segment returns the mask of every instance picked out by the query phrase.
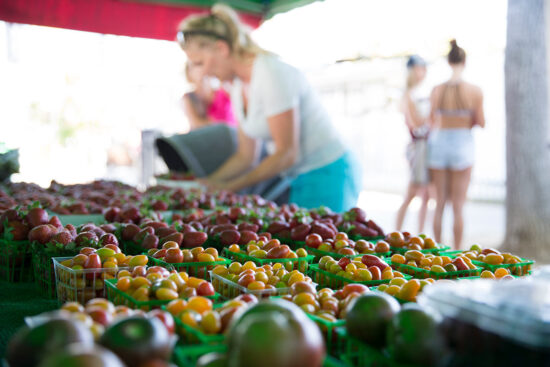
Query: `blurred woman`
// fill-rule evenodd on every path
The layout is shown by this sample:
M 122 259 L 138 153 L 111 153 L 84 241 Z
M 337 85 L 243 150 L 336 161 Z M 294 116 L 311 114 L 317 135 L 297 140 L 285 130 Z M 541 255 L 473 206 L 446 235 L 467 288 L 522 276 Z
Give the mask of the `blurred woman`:
M 223 82 L 232 81 L 231 99 L 239 127 L 237 152 L 220 168 L 208 177 L 207 183 L 214 188 L 223 188 L 236 191 L 279 175 L 286 177 L 290 182 L 290 201 L 308 209 L 325 205 L 336 211 L 346 210 L 356 205 L 360 189 L 360 168 L 341 140 L 331 120 L 313 89 L 300 71 L 280 60 L 277 56 L 262 49 L 253 41 L 233 10 L 225 5 L 214 5 L 210 14 L 190 17 L 184 21 L 178 35 L 180 43 L 193 67 L 199 68 L 204 74 L 218 78 Z M 259 141 L 269 142 L 270 154 L 257 165 Z
M 185 94 L 182 98 L 183 107 L 189 121 L 191 130 L 217 123 L 227 124 L 229 126 L 236 127 L 236 122 L 232 112 L 231 103 L 228 93 L 222 88 L 213 89 L 211 83 L 211 79 L 201 74 L 200 69 L 192 68 L 189 64 L 186 64 L 185 72 L 188 82 L 193 85 L 194 90 Z
M 414 55 L 408 59 L 407 66 L 407 75 L 406 88 L 401 103 L 401 110 L 404 115 L 406 124 L 412 139 L 407 148 L 407 158 L 409 162 L 410 170 L 410 180 L 406 194 L 403 202 L 397 213 L 397 217 L 396 230 L 401 230 L 407 209 L 410 203 L 416 196 L 420 197 L 422 201 L 418 218 L 418 234 L 423 232 L 427 210 L 427 206 L 430 196 L 430 184 L 427 161 L 427 142 L 429 130 L 428 120 L 430 112 L 429 97 L 422 97 L 418 91 L 419 86 L 425 78 L 426 74 L 426 62 L 420 56 Z
M 435 87 L 431 94 L 431 112 L 432 130 L 428 143 L 428 163 L 430 170 L 430 175 L 436 191 L 436 207 L 434 215 L 434 235 L 436 241 L 441 242 L 442 218 L 446 203 L 450 201 L 452 205 L 454 217 L 454 249 L 460 249 L 463 233 L 463 209 L 471 176 L 472 167 L 474 163 L 474 142 L 472 131 L 474 126 L 485 127 L 485 122 L 483 108 L 483 95 L 480 88 L 463 80 L 462 76 L 466 60 L 466 52 L 458 46 L 456 40 L 451 40 L 451 49 L 447 57 L 452 72 L 451 77 L 448 81 Z

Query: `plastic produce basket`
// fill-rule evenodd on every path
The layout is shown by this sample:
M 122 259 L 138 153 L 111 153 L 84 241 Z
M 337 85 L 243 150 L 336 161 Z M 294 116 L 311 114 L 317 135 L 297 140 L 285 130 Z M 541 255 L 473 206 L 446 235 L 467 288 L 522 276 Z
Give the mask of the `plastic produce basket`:
M 386 237 L 384 236 L 365 237 L 357 235 L 356 235 L 349 235 L 349 238 L 353 240 L 353 241 L 364 240 L 369 241 L 369 242 L 382 240 Z
M 35 283 L 41 294 L 49 298 L 56 298 L 56 290 L 55 271 L 54 264 L 52 260 L 53 256 L 46 253 L 46 251 L 34 251 L 32 254 L 32 267 L 33 267 Z
M 428 278 L 439 279 L 454 279 L 462 277 L 466 277 L 479 276 L 483 269 L 479 267 L 477 267 L 474 269 L 454 271 L 455 272 L 446 272 L 442 273 L 424 269 L 404 264 L 394 263 L 390 261 L 391 266 L 395 269 L 405 274 L 411 275 L 415 278 L 420 279 Z
M 499 268 L 504 268 L 509 270 L 512 275 L 522 276 L 529 275 L 531 271 L 532 266 L 536 261 L 520 258 L 522 262 L 514 264 L 504 264 L 492 265 L 481 261 L 471 260 L 474 265 L 482 267 L 484 269 L 489 270 L 493 272 Z
M 448 252 L 449 249 L 450 251 L 450 246 L 446 246 L 438 243 L 438 247 L 430 249 L 425 249 L 419 250 L 420 252 L 425 254 L 429 253 L 433 253 L 435 255 L 440 255 L 442 251 L 443 252 Z M 395 254 L 395 253 L 404 255 L 406 252 L 410 250 L 409 248 L 391 247 L 390 246 L 390 251 Z
M 198 262 L 176 263 L 169 263 L 151 256 L 148 256 L 151 265 L 161 266 L 168 269 L 174 269 L 178 271 L 178 272 L 183 271 L 187 272 L 189 276 L 200 278 L 207 280 L 209 280 L 209 271 L 213 269 L 216 265 L 229 265 L 231 262 L 231 260 L 222 257 L 220 261 L 208 262 Z
M 290 248 L 294 250 L 298 248 L 306 246 L 305 245 L 305 241 L 292 240 L 291 238 L 286 238 L 276 235 L 272 235 L 272 238 L 278 240 L 282 243 L 280 244 L 285 244 L 289 246 Z
M 194 367 L 200 357 L 206 354 L 213 353 L 225 353 L 227 349 L 226 345 L 222 344 L 201 344 L 195 345 L 175 346 L 173 354 L 173 360 L 175 364 L 179 367 Z
M 400 304 L 413 303 L 415 303 L 415 301 L 409 301 L 402 299 L 398 297 L 395 296 L 397 295 L 392 295 L 392 297 L 396 299 Z M 373 292 L 384 293 L 386 292 L 380 291 L 379 291 L 377 286 L 372 286 L 374 287 L 369 287 L 369 289 Z
M 290 293 L 290 287 L 280 288 L 273 290 L 269 289 L 259 290 L 251 290 L 227 279 L 219 275 L 210 272 L 211 276 L 211 281 L 216 291 L 221 294 L 222 298 L 227 299 L 231 299 L 236 297 L 242 294 L 252 294 L 259 298 L 265 298 L 275 296 L 281 296 Z
M 243 263 L 247 261 L 253 261 L 257 266 L 262 266 L 266 264 L 271 264 L 280 263 L 285 266 L 286 270 L 290 271 L 294 269 L 299 271 L 305 274 L 310 264 L 312 264 L 315 257 L 314 255 L 309 255 L 305 257 L 291 258 L 269 259 L 263 259 L 251 256 L 244 253 L 240 253 L 232 252 L 225 248 L 223 253 L 228 257 L 230 257 L 235 260 L 239 262 Z M 292 264 L 287 268 L 286 264 Z
M 307 316 L 312 320 L 317 323 L 321 330 L 325 338 L 326 342 L 327 352 L 332 354 L 337 351 L 337 347 L 334 342 L 336 339 L 336 328 L 341 327 L 345 325 L 345 320 L 337 320 L 333 322 L 328 321 L 313 314 L 308 313 Z
M 33 272 L 31 268 L 31 258 L 30 245 L 28 241 L 13 241 L 0 239 L 0 280 L 11 282 L 28 282 L 33 280 Z
M 530 260 L 521 258 L 521 262 L 514 264 L 495 264 L 497 265 L 488 264 L 484 262 L 472 259 L 472 263 L 477 266 L 481 267 L 485 270 L 489 270 L 493 272 L 499 268 L 504 268 L 509 270 L 512 275 L 517 276 L 523 276 L 531 274 L 532 266 L 535 262 L 534 260 Z M 454 257 L 465 252 L 465 251 L 447 251 L 439 254 Z
M 305 247 L 305 248 L 309 254 L 310 253 L 314 255 L 317 260 L 324 256 L 329 256 L 337 260 L 346 257 L 351 259 L 360 258 L 365 255 L 367 254 L 345 255 L 339 254 L 337 253 L 324 251 L 309 247 Z M 379 253 L 372 253 L 368 254 L 368 255 L 372 255 L 377 256 L 382 258 L 391 256 L 392 252 L 390 250 L 389 252 Z
M 116 269 L 108 268 L 74 270 L 61 264 L 65 260 L 71 259 L 71 257 L 57 257 L 52 259 L 54 265 L 58 303 L 62 304 L 69 301 L 76 301 L 84 304 L 89 300 L 98 297 L 106 298 L 105 285 L 105 280 L 116 276 L 116 273 L 121 270 L 130 269 L 127 267 L 120 267 Z
M 336 329 L 336 332 L 338 343 L 339 356 L 344 362 L 351 366 L 373 366 L 396 367 L 400 364 L 396 364 L 381 351 L 374 348 L 348 335 L 346 329 L 342 327 Z
M 116 285 L 117 283 L 117 279 L 109 279 L 105 281 L 106 291 L 106 298 L 111 301 L 115 305 L 123 305 L 127 306 L 132 309 L 140 309 L 146 311 L 157 308 L 161 308 L 161 306 L 168 304 L 171 300 L 157 300 L 141 301 L 137 300 L 130 295 L 126 293 L 119 290 Z M 205 296 L 215 302 L 220 298 L 220 294 L 216 293 L 212 296 Z
M 204 344 L 213 345 L 220 344 L 224 343 L 225 339 L 225 334 L 213 334 L 211 335 L 203 333 L 201 330 L 194 328 L 182 322 L 179 317 L 174 316 L 176 326 L 176 330 L 181 339 L 187 344 Z M 214 306 L 214 310 L 215 309 L 222 306 L 219 304 Z M 162 309 L 166 310 L 165 306 L 162 306 Z
M 327 287 L 333 289 L 339 289 L 347 284 L 351 283 L 362 284 L 369 287 L 389 283 L 392 279 L 386 279 L 366 281 L 357 281 L 346 278 L 329 272 L 324 270 L 320 269 L 318 265 L 311 265 L 309 274 L 314 282 L 318 283 L 322 287 Z M 404 279 L 410 279 L 411 276 L 404 275 Z
M 441 251 L 439 254 L 439 256 L 448 256 L 452 258 L 456 257 L 458 255 L 465 253 L 464 251 L 460 250 L 450 250 L 448 251 Z
M 227 353 L 227 346 L 223 344 L 211 345 L 213 344 L 204 344 L 202 345 L 194 345 L 176 346 L 173 353 L 173 362 L 179 367 L 191 367 L 195 366 L 199 358 L 205 354 L 214 353 Z M 323 363 L 323 367 L 351 367 L 350 365 L 344 362 L 330 356 L 327 356 Z

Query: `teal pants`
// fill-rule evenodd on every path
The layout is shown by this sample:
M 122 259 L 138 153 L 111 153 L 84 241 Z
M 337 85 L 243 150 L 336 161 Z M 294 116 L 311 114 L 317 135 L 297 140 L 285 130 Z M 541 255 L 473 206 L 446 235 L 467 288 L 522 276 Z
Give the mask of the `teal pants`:
M 337 160 L 327 165 L 300 175 L 292 182 L 290 189 L 290 202 L 309 209 L 325 206 L 330 208 L 335 212 L 343 212 L 357 205 L 357 201 L 361 190 L 361 168 L 353 153 L 347 152 Z

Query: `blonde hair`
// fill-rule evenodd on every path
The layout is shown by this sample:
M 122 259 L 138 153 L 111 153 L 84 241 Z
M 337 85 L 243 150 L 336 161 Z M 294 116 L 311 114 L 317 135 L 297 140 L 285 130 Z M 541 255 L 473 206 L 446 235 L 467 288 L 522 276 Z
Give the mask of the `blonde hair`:
M 233 54 L 241 57 L 247 55 L 254 55 L 266 52 L 252 40 L 248 29 L 240 20 L 237 13 L 233 9 L 226 5 L 222 4 L 217 4 L 212 7 L 209 15 L 197 15 L 186 18 L 180 25 L 179 30 L 183 33 L 185 41 L 180 44 L 184 49 L 187 42 L 199 42 L 199 46 L 203 47 L 211 44 L 217 40 L 223 40 L 228 44 Z

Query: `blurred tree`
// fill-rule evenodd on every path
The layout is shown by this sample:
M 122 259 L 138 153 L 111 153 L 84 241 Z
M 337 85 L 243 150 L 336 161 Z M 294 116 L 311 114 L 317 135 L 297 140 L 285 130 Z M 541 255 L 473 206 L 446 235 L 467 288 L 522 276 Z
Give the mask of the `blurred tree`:
M 543 263 L 550 262 L 550 154 L 548 142 L 549 120 L 548 111 L 548 83 L 547 14 L 550 4 L 550 0 L 508 0 L 507 44 L 505 54 L 506 141 L 507 180 L 506 185 L 506 237 L 504 243 L 504 248 Z

